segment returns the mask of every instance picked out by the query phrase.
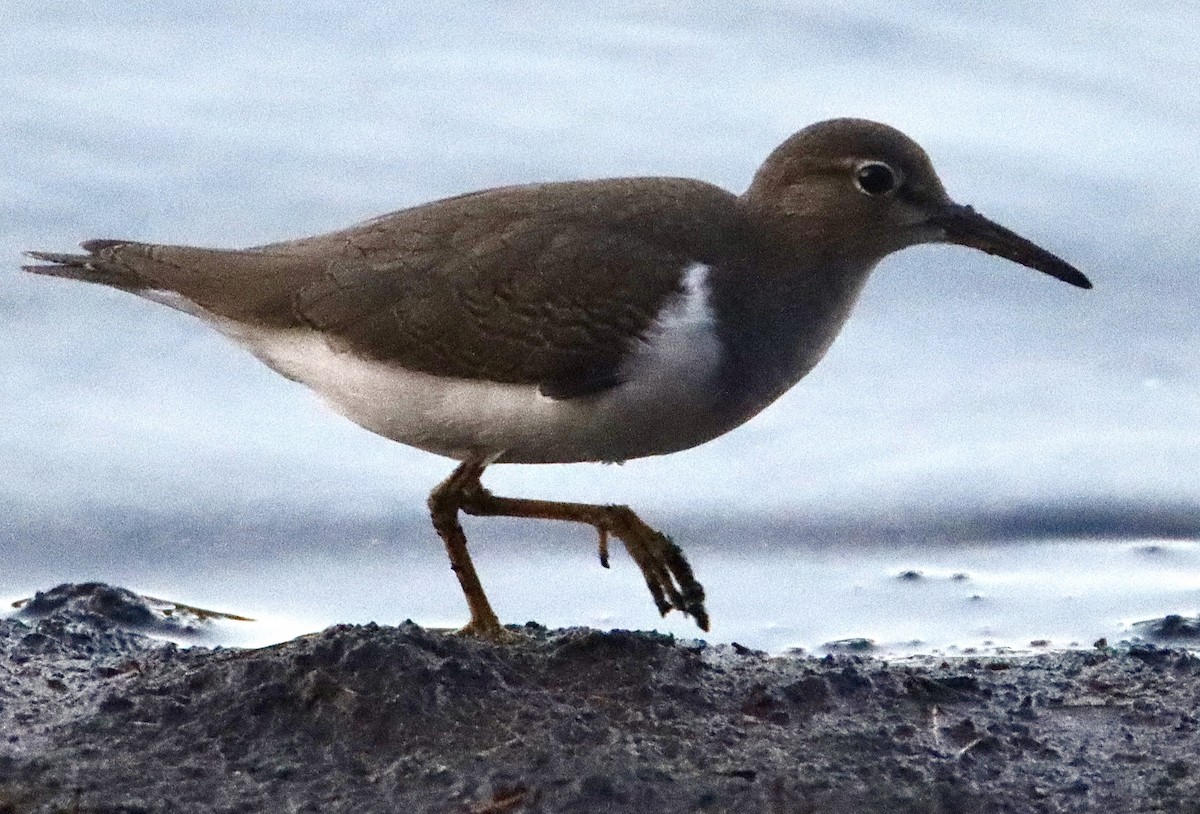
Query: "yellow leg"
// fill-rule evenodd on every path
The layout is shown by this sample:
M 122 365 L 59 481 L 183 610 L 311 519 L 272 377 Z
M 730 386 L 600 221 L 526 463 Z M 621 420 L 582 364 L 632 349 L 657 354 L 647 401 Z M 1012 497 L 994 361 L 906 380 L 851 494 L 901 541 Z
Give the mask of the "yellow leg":
M 503 638 L 504 631 L 484 592 L 467 549 L 467 539 L 457 516 L 462 504 L 464 486 L 476 485 L 485 465 L 476 460 L 468 459 L 455 469 L 453 473 L 433 490 L 428 500 L 433 525 L 445 544 L 451 563 L 466 598 L 470 614 L 470 622 L 459 632 L 497 640 Z
M 599 534 L 601 563 L 606 567 L 608 534 L 619 538 L 642 572 L 660 614 L 676 610 L 693 617 L 702 630 L 709 630 L 709 620 L 704 604 L 704 593 L 681 549 L 666 536 L 650 527 L 626 506 L 585 504 L 501 497 L 493 495 L 480 484 L 480 477 L 487 465 L 482 459 L 464 461 L 430 496 L 430 506 L 435 527 L 445 542 L 454 569 L 464 590 L 472 618 L 463 632 L 496 638 L 502 630 L 480 584 L 466 548 L 466 540 L 456 514 L 460 510 L 474 516 L 501 516 L 578 522 L 593 526 Z

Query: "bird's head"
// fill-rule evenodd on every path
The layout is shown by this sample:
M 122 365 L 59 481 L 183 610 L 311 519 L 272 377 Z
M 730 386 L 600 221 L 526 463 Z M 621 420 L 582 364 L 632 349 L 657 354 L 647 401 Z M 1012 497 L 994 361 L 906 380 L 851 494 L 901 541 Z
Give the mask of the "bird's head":
M 1081 288 L 1091 288 L 1091 282 L 1071 265 L 1028 240 L 982 216 L 972 208 L 951 201 L 923 148 L 897 130 L 885 125 L 861 119 L 835 119 L 811 125 L 786 140 L 766 159 L 743 198 L 748 205 L 767 215 L 798 243 L 818 252 L 851 257 L 871 264 L 892 252 L 910 246 L 927 243 L 948 243 L 970 247 L 1014 261 Z

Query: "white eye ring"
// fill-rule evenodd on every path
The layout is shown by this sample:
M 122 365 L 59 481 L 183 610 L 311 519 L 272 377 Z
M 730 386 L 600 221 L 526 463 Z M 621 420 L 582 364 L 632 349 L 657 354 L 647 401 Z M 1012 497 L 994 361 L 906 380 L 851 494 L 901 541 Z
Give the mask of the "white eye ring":
M 878 161 L 864 161 L 855 168 L 854 177 L 854 182 L 859 191 L 867 195 L 874 197 L 885 195 L 894 191 L 900 186 L 900 174 L 888 164 Z

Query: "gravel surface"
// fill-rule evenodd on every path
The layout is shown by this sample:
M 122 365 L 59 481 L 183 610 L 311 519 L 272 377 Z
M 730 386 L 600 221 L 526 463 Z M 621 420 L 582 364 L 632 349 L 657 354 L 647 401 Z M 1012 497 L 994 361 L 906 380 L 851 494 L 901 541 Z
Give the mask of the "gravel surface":
M 524 626 L 510 645 L 485 643 L 416 627 L 340 626 L 261 650 L 182 648 L 136 632 L 179 622 L 121 588 L 64 585 L 0 623 L 0 812 L 448 812 L 480 814 L 567 812 L 1200 812 L 1200 661 L 1186 652 L 1140 643 L 1031 656 L 887 661 L 856 655 L 771 657 L 736 645 L 713 646 L 651 634 Z

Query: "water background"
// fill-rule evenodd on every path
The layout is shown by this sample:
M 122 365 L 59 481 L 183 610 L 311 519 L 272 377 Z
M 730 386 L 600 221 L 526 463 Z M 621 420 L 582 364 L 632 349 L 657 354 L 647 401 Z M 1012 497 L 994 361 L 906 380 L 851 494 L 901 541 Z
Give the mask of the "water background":
M 426 200 L 499 184 L 623 175 L 686 175 L 742 190 L 765 155 L 794 130 L 827 116 L 858 115 L 897 125 L 927 148 L 951 194 L 1075 263 L 1097 284 L 1089 293 L 966 248 L 920 247 L 885 260 L 835 347 L 812 375 L 750 424 L 697 450 L 615 466 L 495 467 L 486 481 L 499 494 L 630 504 L 685 545 L 712 598 L 714 640 L 811 647 L 844 635 L 945 647 L 1110 635 L 1138 617 L 1200 611 L 1195 541 L 1200 540 L 1200 208 L 1196 203 L 1200 110 L 1200 10 L 1192 3 L 1013 3 L 989 7 L 936 3 L 387 3 L 52 4 L 8 1 L 0 31 L 0 538 L 0 595 L 15 596 L 68 579 L 105 579 L 194 604 L 215 603 L 305 627 L 340 621 L 462 623 L 462 600 L 423 512 L 425 494 L 451 467 L 446 461 L 369 435 L 188 317 L 115 291 L 20 275 L 21 249 L 66 250 L 94 236 L 237 247 L 325 231 Z M 692 630 L 657 618 L 633 565 L 615 552 L 611 572 L 599 570 L 588 530 L 488 520 L 469 526 L 485 584 L 505 620 Z

